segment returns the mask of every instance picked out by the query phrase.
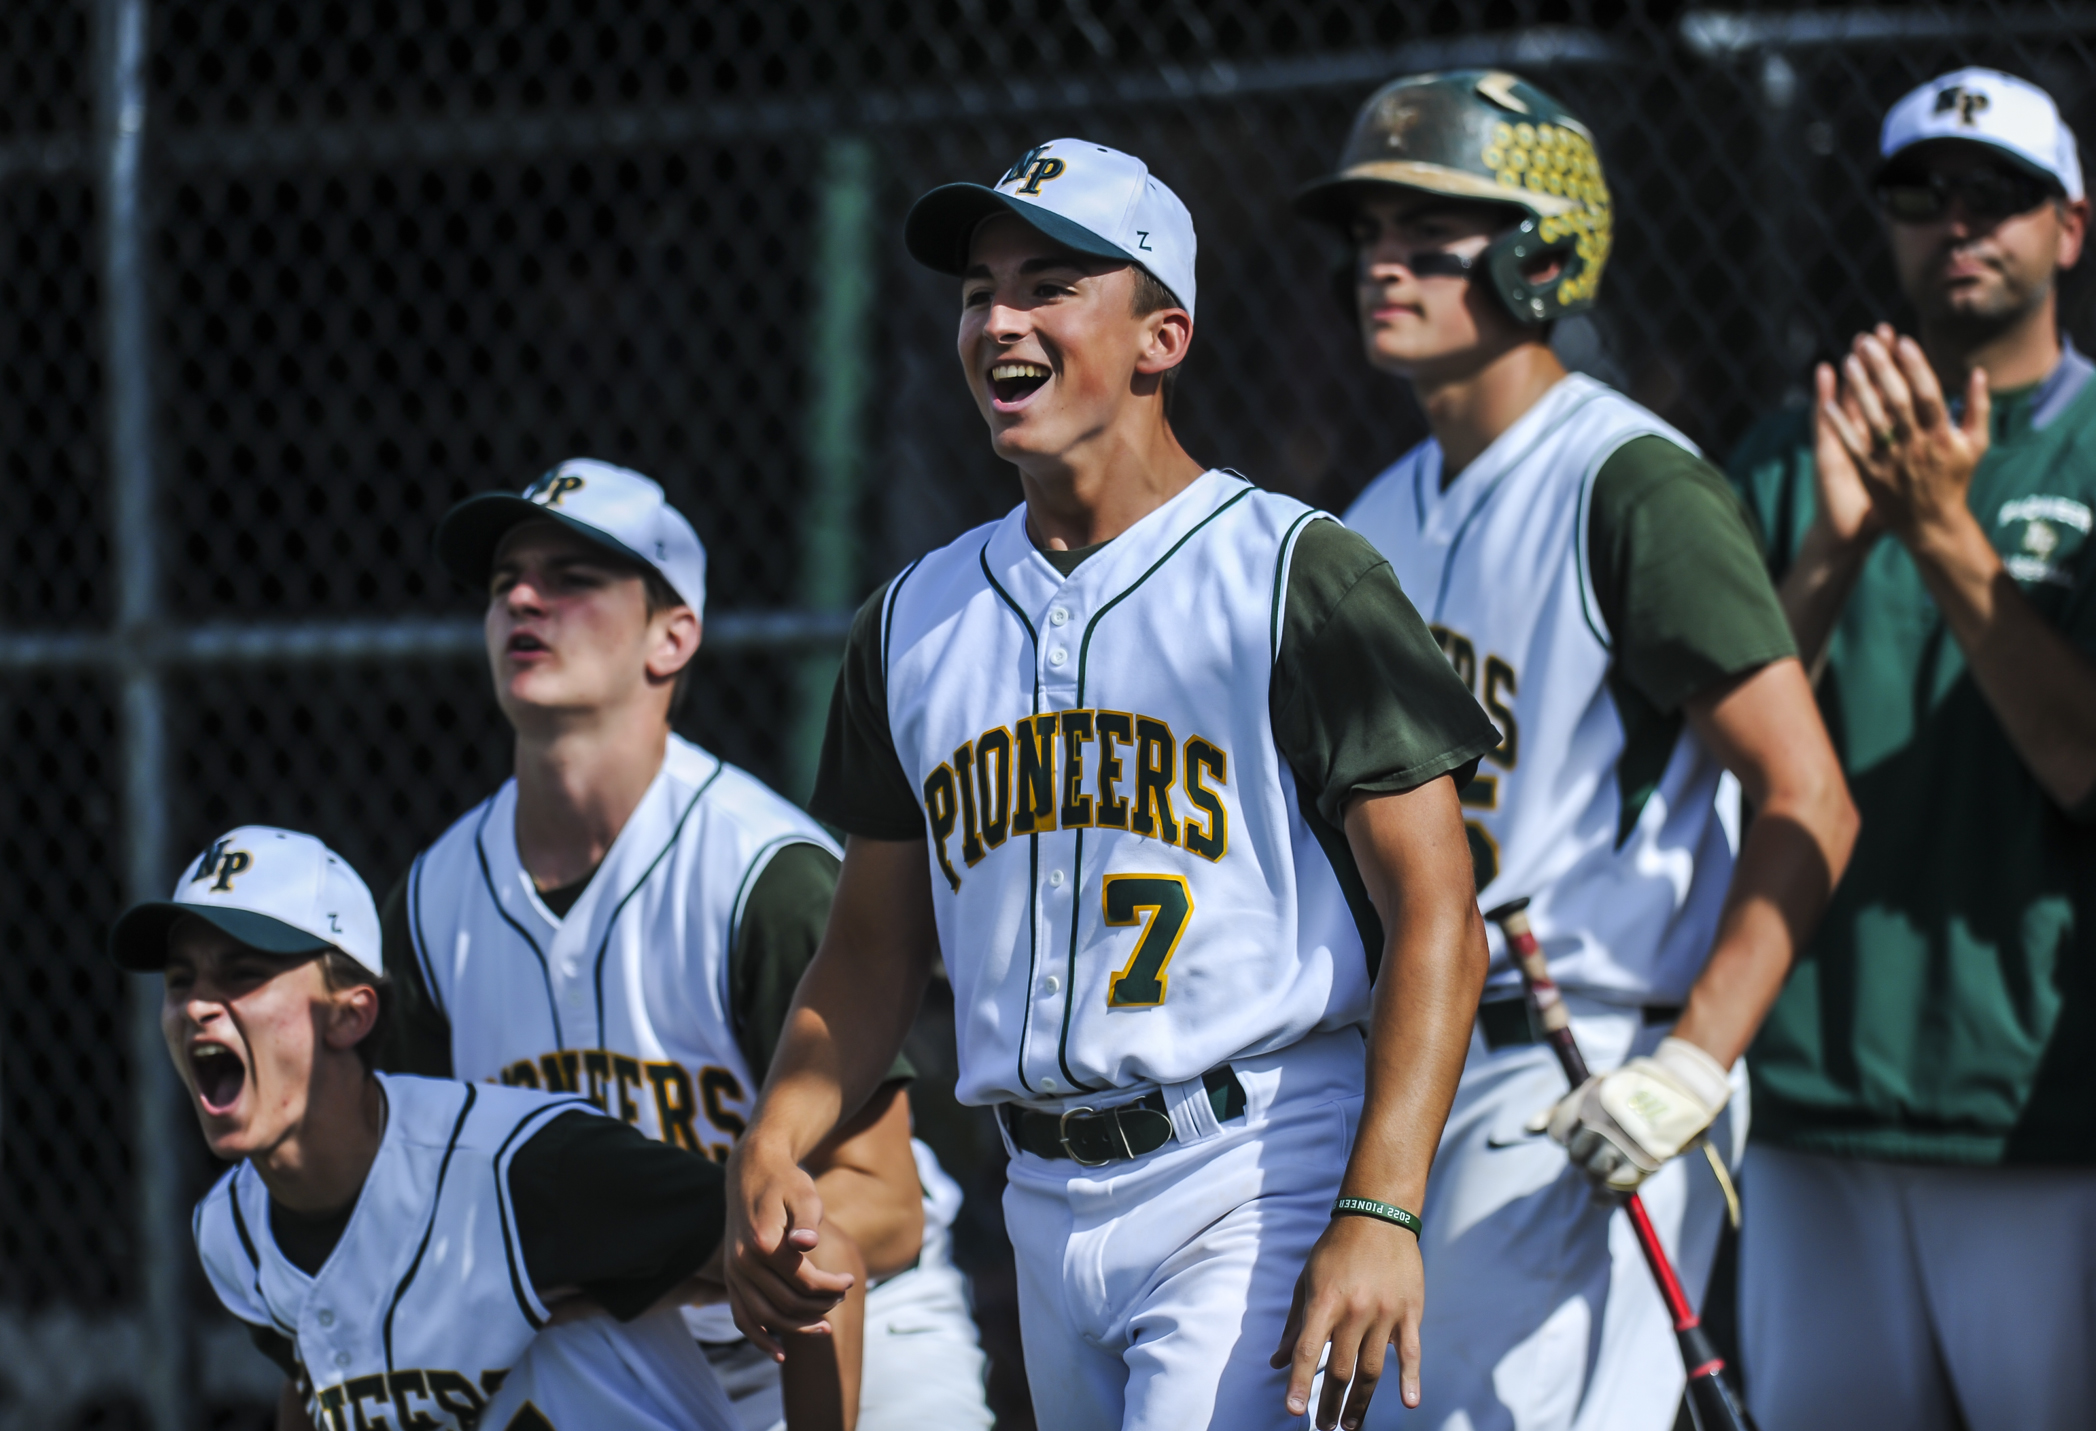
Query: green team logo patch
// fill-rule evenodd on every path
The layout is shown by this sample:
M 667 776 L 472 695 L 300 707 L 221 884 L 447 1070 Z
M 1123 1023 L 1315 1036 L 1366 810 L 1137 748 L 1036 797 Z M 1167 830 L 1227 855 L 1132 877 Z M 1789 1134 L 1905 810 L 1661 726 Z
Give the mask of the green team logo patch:
M 2073 581 L 2069 566 L 2093 527 L 2091 507 L 2070 497 L 2040 494 L 2005 502 L 1998 512 L 1996 544 L 2011 575 L 2019 581 L 2071 586 Z

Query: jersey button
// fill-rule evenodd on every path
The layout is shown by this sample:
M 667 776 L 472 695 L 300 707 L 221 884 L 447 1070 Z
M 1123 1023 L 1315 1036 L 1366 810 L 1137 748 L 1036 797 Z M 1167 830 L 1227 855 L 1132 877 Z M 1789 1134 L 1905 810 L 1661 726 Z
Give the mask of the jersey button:
M 352 1358 L 350 1353 L 345 1350 L 336 1352 L 334 1359 L 335 1363 L 340 1367 L 346 1368 L 351 1364 Z
M 1058 606 L 1051 611 L 1050 618 L 1051 624 L 1058 627 L 1065 625 L 1070 620 L 1070 615 L 1066 608 Z
M 1049 651 L 1048 660 L 1050 665 L 1059 668 L 1065 664 L 1067 659 L 1067 654 L 1065 648 L 1057 647 Z
M 1058 993 L 1061 986 L 1059 977 L 1052 974 L 1043 979 L 1043 988 L 1047 994 L 1052 995 Z
M 1065 873 L 1058 868 L 1049 872 L 1048 881 L 1052 887 L 1060 887 L 1065 881 Z
M 1053 1093 L 1058 1089 L 1055 1080 L 1051 1077 L 1045 1077 L 1039 1081 L 1041 1089 L 1045 1092 Z
M 332 1326 L 335 1320 L 335 1316 L 331 1309 L 321 1309 L 317 1315 L 317 1320 L 322 1327 Z

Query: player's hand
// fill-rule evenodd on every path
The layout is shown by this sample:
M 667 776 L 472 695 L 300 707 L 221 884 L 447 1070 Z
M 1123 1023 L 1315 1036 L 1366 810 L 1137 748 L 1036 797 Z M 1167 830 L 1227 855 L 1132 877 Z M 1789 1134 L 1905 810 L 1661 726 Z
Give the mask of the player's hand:
M 1859 335 L 1842 367 L 1842 400 L 1835 409 L 1837 434 L 1887 526 L 1910 548 L 1953 524 L 1971 521 L 1967 498 L 1974 472 L 1989 446 L 1990 399 L 1985 372 L 1976 367 L 1969 376 L 1963 421 L 1953 423 L 1945 396 L 1919 345 L 1882 324 L 1876 331 Z
M 828 1331 L 824 1317 L 854 1284 L 851 1275 L 824 1272 L 805 1255 L 817 1245 L 823 1208 L 813 1180 L 792 1158 L 774 1152 L 756 1138 L 747 1136 L 736 1145 L 727 1169 L 726 1281 L 735 1322 L 746 1338 L 777 1360 L 784 1360 L 784 1349 L 772 1333 L 791 1330 Z
M 1566 1147 L 1573 1163 L 1601 1188 L 1620 1195 L 1635 1192 L 1643 1180 L 1696 1141 L 1723 1110 L 1731 1092 L 1727 1072 L 1710 1054 L 1684 1039 L 1669 1037 L 1648 1057 L 1633 1058 L 1611 1072 L 1593 1077 L 1544 1113 L 1551 1138 Z
M 1318 1240 L 1297 1283 L 1289 1315 L 1270 1366 L 1292 1368 L 1285 1399 L 1289 1416 L 1307 1412 L 1312 1385 L 1323 1360 L 1325 1377 L 1314 1424 L 1320 1428 L 1358 1428 L 1384 1371 L 1387 1348 L 1396 1345 L 1402 1400 L 1407 1407 L 1417 1407 L 1420 1397 L 1420 1327 L 1424 1304 L 1423 1266 L 1417 1241 L 1411 1231 L 1374 1218 L 1345 1215 L 1334 1219 Z

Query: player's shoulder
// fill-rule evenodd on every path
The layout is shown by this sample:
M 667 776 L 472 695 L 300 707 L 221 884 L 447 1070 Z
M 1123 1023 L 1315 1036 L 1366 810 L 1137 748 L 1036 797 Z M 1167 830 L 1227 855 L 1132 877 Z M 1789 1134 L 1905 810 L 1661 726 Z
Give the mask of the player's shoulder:
M 795 840 L 815 844 L 840 857 L 842 852 L 821 825 L 799 807 L 751 773 L 675 734 L 671 735 L 664 766 L 671 779 L 701 803 L 693 818 L 685 823 L 686 839 L 734 838 L 757 848 Z
M 568 1112 L 598 1113 L 593 1105 L 579 1097 L 499 1084 L 377 1073 L 386 1097 L 389 1131 L 405 1149 L 442 1154 L 462 1152 L 497 1153 L 516 1144 L 519 1134 Z
M 1401 513 L 1400 503 L 1410 503 L 1422 466 L 1438 460 L 1439 448 L 1435 439 L 1430 436 L 1418 442 L 1369 481 L 1341 515 L 1346 526 L 1359 530 L 1373 530 Z
M 507 798 L 513 799 L 515 781 L 513 776 L 506 778 L 494 791 L 470 807 L 457 818 L 417 856 L 417 864 L 434 860 L 477 859 L 475 852 L 477 836 L 493 809 Z

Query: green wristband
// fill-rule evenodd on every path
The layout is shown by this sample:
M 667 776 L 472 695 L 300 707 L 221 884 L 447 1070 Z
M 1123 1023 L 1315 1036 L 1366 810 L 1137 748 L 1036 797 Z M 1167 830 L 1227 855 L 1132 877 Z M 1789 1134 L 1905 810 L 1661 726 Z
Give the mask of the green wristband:
M 1334 1217 L 1347 1214 L 1367 1216 L 1395 1224 L 1412 1232 L 1417 1237 L 1423 1235 L 1423 1224 L 1417 1215 L 1401 1207 L 1370 1199 L 1342 1196 L 1335 1201 L 1332 1211 Z

